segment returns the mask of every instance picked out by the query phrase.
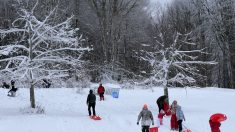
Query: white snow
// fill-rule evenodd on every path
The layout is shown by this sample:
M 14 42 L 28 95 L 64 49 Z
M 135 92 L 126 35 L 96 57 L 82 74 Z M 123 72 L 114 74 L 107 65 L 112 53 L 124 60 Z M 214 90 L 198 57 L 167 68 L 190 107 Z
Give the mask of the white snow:
M 113 98 L 109 95 L 105 95 L 105 101 L 97 101 L 96 110 L 98 115 L 104 118 L 100 121 L 89 120 L 86 103 L 86 99 L 89 89 L 85 89 L 82 93 L 78 94 L 75 89 L 62 88 L 58 89 L 54 88 L 50 89 L 36 89 L 35 93 L 36 95 L 36 103 L 45 108 L 45 114 L 28 114 L 22 113 L 22 109 L 29 107 L 29 89 L 20 88 L 15 98 L 6 96 L 8 91 L 8 90 L 0 88 L 0 94 L 1 98 L 0 105 L 0 132 L 140 132 L 140 126 L 136 125 L 138 115 L 144 104 L 147 103 L 155 118 L 155 124 L 157 124 L 157 115 L 158 109 L 156 103 L 156 99 L 163 94 L 163 88 L 154 88 L 154 91 L 150 90 L 137 89 L 133 90 L 126 90 L 122 89 L 120 92 L 119 98 Z M 204 89 L 192 88 L 183 89 L 177 88 L 169 89 L 170 103 L 174 100 L 177 100 L 179 105 L 181 105 L 187 120 L 183 123 L 194 132 L 210 132 L 208 120 L 211 114 L 219 112 L 226 114 L 228 118 L 225 122 L 222 123 L 221 130 L 223 132 L 230 132 L 235 130 L 235 108 L 234 104 L 235 90 L 212 88 L 202 88 Z M 170 132 L 170 123 L 169 125 L 170 117 L 164 119 L 164 125 L 159 128 L 159 132 Z M 106 86 L 117 86 L 111 84 Z

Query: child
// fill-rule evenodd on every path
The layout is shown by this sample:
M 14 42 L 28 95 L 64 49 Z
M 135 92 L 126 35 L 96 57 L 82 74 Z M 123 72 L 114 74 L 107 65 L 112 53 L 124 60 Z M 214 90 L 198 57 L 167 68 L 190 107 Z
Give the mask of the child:
M 171 130 L 178 130 L 178 126 L 176 114 L 177 105 L 177 101 L 175 100 L 174 100 L 171 106 Z
M 176 116 L 178 124 L 179 130 L 179 132 L 182 132 L 182 121 L 184 120 L 185 122 L 185 117 L 183 112 L 181 108 L 181 106 L 177 105 L 176 112 Z
M 147 104 L 145 104 L 142 110 L 139 114 L 137 121 L 137 125 L 139 125 L 139 122 L 141 118 L 142 132 L 149 132 L 149 128 L 151 124 L 151 121 L 153 126 L 154 124 L 154 122 L 152 113 L 149 109 L 148 111 L 148 107 Z

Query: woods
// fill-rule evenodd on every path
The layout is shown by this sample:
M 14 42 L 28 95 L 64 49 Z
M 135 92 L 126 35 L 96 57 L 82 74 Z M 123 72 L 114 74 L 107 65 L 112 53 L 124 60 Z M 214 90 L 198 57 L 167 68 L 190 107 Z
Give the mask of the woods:
M 165 6 L 158 4 L 154 5 L 160 10 L 152 12 L 151 6 L 156 3 L 146 0 L 43 0 L 38 1 L 34 0 L 29 1 L 25 0 L 0 0 L 0 67 L 1 81 L 10 80 L 15 80 L 24 81 L 23 76 L 26 71 L 12 70 L 20 65 L 41 68 L 49 75 L 56 70 L 62 70 L 65 76 L 61 76 L 60 80 L 66 81 L 72 78 L 77 81 L 86 80 L 93 82 L 98 82 L 104 80 L 114 80 L 121 83 L 134 82 L 147 85 L 163 85 L 180 87 L 185 86 L 214 86 L 224 88 L 235 88 L 235 18 L 234 14 L 235 0 L 182 0 L 172 1 Z M 59 50 L 58 48 L 65 49 L 60 53 L 55 53 L 48 55 L 41 55 L 40 59 L 51 56 L 49 65 L 46 60 L 36 62 L 33 60 L 43 53 L 48 53 L 52 51 Z M 32 83 L 36 85 L 38 80 L 45 79 L 40 77 L 43 73 L 38 71 L 31 77 L 36 79 Z M 169 64 L 168 73 L 162 72 L 162 65 L 166 68 L 165 64 Z M 55 86 L 56 81 L 49 77 Z M 163 75 L 167 83 L 162 81 Z M 29 12 L 22 12 L 22 8 Z M 12 71 L 5 71 L 6 67 Z M 69 29 L 67 22 L 71 24 Z M 29 59 L 22 59 L 27 56 Z M 59 24 L 58 28 L 53 28 Z M 82 45 L 76 45 L 77 42 Z M 46 30 L 50 27 L 50 31 Z

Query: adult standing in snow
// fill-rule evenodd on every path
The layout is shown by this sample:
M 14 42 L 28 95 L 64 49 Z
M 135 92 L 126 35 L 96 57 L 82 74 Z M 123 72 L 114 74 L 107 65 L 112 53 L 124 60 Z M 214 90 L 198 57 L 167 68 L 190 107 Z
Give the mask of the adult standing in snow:
M 171 125 L 171 130 L 178 130 L 178 126 L 176 114 L 177 104 L 177 102 L 178 101 L 174 100 L 170 108 L 171 110 L 171 123 L 170 127 Z
M 160 122 L 160 125 L 163 125 L 163 119 L 164 115 L 170 115 L 170 109 L 168 104 L 168 100 L 167 96 L 163 95 L 164 96 L 159 97 L 156 102 L 158 106 L 159 110 L 158 118 Z
M 90 90 L 88 95 L 87 98 L 87 102 L 88 108 L 89 116 L 91 116 L 91 109 L 92 107 L 93 115 L 94 116 L 96 116 L 95 108 L 96 102 L 96 97 L 93 93 L 93 90 Z
M 103 100 L 104 100 L 104 95 L 105 89 L 102 85 L 102 83 L 99 84 L 101 85 L 99 85 L 97 93 L 98 93 L 100 97 L 100 101 Z
M 178 124 L 179 130 L 179 132 L 182 132 L 182 121 L 184 120 L 185 122 L 185 117 L 183 112 L 181 108 L 181 106 L 177 105 L 176 112 L 176 116 Z
M 166 100 L 167 100 L 167 96 L 166 95 L 162 95 L 164 96 L 160 96 L 157 100 L 156 103 L 157 103 L 159 110 L 159 114 L 160 112 L 163 108 L 163 105 Z
M 149 109 L 148 111 L 148 107 L 147 104 L 144 104 L 142 111 L 140 112 L 137 120 L 137 125 L 139 125 L 140 118 L 141 120 L 142 132 L 149 132 L 149 128 L 151 124 L 151 121 L 153 126 L 154 124 L 154 122 L 152 113 Z
M 15 88 L 15 81 L 13 80 L 11 80 L 11 88 L 8 93 L 8 96 L 13 97 L 17 96 L 16 95 L 16 91 L 19 89 Z

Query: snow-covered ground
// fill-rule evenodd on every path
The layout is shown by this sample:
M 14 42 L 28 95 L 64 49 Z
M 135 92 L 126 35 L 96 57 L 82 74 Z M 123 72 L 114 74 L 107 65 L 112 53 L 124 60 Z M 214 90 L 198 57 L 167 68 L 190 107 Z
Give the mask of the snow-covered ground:
M 75 89 L 38 89 L 35 91 L 36 95 L 36 102 L 45 108 L 45 114 L 26 114 L 21 111 L 29 106 L 29 89 L 20 89 L 18 92 L 17 97 L 13 98 L 6 96 L 8 90 L 4 89 L 0 89 L 0 132 L 140 132 L 140 126 L 136 125 L 138 115 L 140 111 L 145 103 L 149 104 L 149 109 L 153 112 L 155 120 L 155 124 L 157 124 L 157 113 L 158 109 L 156 103 L 156 99 L 163 94 L 163 88 L 157 88 L 153 90 L 155 91 L 138 89 L 134 90 L 121 90 L 119 98 L 113 98 L 107 95 L 105 97 L 105 101 L 97 101 L 96 110 L 98 115 L 104 118 L 100 121 L 96 121 L 89 119 L 87 110 L 86 99 L 89 88 L 83 91 L 84 92 L 78 94 Z M 235 90 L 211 88 L 199 89 L 193 88 L 183 89 L 175 88 L 169 90 L 170 97 L 170 102 L 177 100 L 179 105 L 181 105 L 186 117 L 184 124 L 194 132 L 210 132 L 208 120 L 211 114 L 220 112 L 226 114 L 228 118 L 225 122 L 222 123 L 221 130 L 223 132 L 231 132 L 235 130 L 235 105 L 234 107 Z M 164 118 L 164 125 L 159 128 L 159 132 L 170 132 L 169 122 L 170 118 Z

